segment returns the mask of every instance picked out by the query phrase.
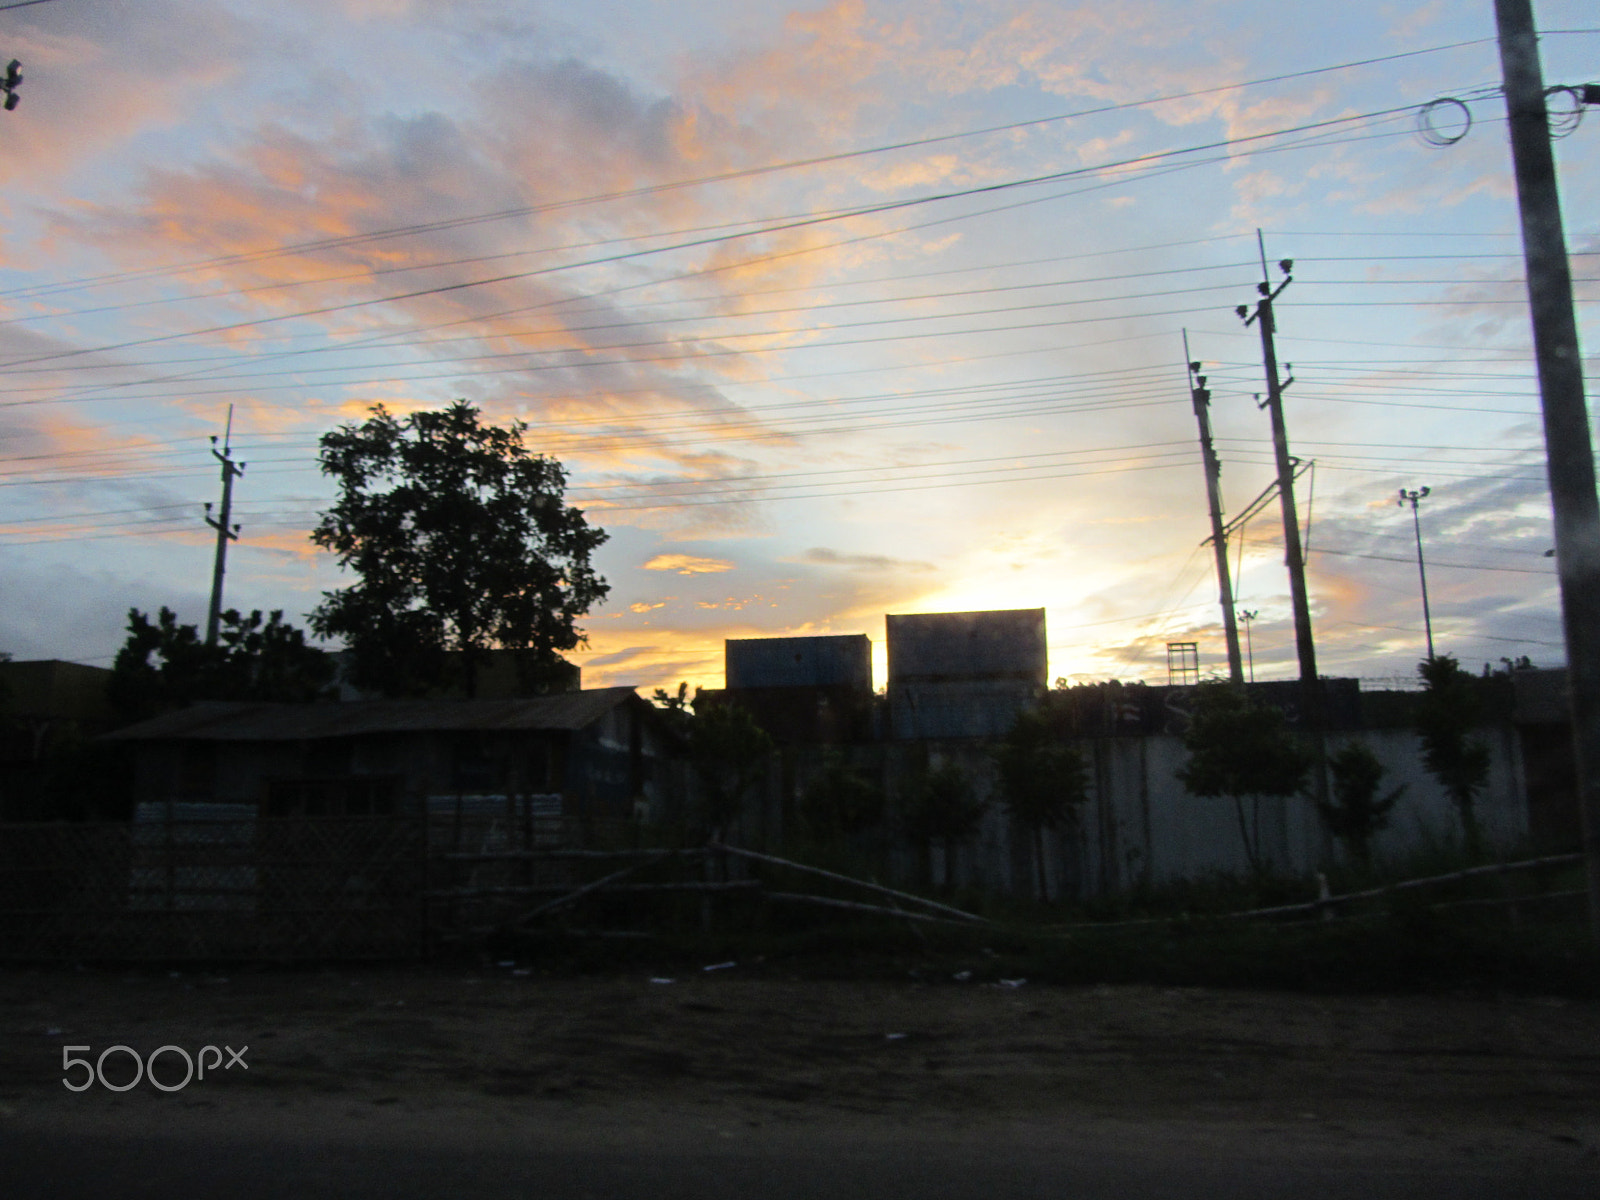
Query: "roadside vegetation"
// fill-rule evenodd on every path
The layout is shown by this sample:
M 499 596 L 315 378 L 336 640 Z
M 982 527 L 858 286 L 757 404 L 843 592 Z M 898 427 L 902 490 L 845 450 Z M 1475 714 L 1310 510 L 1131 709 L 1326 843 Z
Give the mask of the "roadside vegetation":
M 1020 892 L 1011 895 L 950 885 L 949 854 L 973 837 L 984 810 L 968 778 L 951 765 L 927 766 L 897 795 L 886 795 L 841 756 L 830 758 L 798 802 L 794 833 L 770 850 L 798 865 L 744 860 L 721 866 L 715 878 L 749 882 L 750 890 L 723 894 L 596 899 L 589 918 L 537 932 L 523 949 L 545 963 L 600 970 L 651 964 L 669 972 L 733 962 L 742 970 L 804 976 L 1075 984 L 1132 983 L 1341 991 L 1475 990 L 1600 996 L 1600 964 L 1585 922 L 1582 863 L 1561 862 L 1504 873 L 1483 867 L 1539 857 L 1534 847 L 1487 849 L 1472 804 L 1486 781 L 1481 743 L 1473 735 L 1484 687 L 1444 656 L 1422 663 L 1414 718 L 1425 765 L 1449 791 L 1460 825 L 1398 858 L 1381 858 L 1372 847 L 1406 788 L 1386 780 L 1383 767 L 1364 743 L 1334 738 L 1329 748 L 1327 798 L 1317 800 L 1320 818 L 1343 852 L 1306 875 L 1287 874 L 1260 847 L 1261 800 L 1309 795 L 1314 756 L 1280 714 L 1224 683 L 1201 685 L 1186 743 L 1191 759 L 1180 775 L 1198 803 L 1226 803 L 1234 814 L 1249 868 L 1083 900 L 1045 890 L 1042 831 L 1074 821 L 1088 796 L 1084 762 L 1058 706 L 1024 715 L 990 755 L 997 779 L 991 803 L 1003 807 L 1025 839 Z M 980 920 L 969 921 L 804 871 L 819 867 L 872 884 L 894 883 Z M 751 768 L 758 754 L 747 731 L 733 755 L 705 738 L 703 771 L 721 759 Z M 916 851 L 909 881 L 890 878 L 886 830 Z M 656 701 L 693 729 L 685 687 Z M 598 917 L 613 931 L 627 926 L 635 937 L 594 937 Z M 819 898 L 816 904 L 794 903 L 797 891 Z M 1393 885 L 1448 876 L 1417 887 Z
M 673 975 L 730 962 L 742 973 L 804 978 L 919 979 L 929 983 L 1143 984 L 1346 992 L 1472 991 L 1600 997 L 1600 961 L 1589 940 L 1581 897 L 1552 895 L 1582 890 L 1582 867 L 1574 862 L 1513 873 L 1470 876 L 1338 906 L 1338 917 L 1311 911 L 1243 918 L 1240 912 L 1316 901 L 1319 880 L 1257 874 L 1217 875 L 1091 902 L 1052 902 L 944 888 L 920 889 L 940 902 L 982 918 L 985 923 L 915 919 L 916 905 L 886 901 L 902 915 L 772 902 L 757 889 L 717 896 L 711 921 L 699 896 L 595 896 L 565 922 L 492 942 L 489 956 L 512 956 L 555 972 L 638 970 Z M 1473 864 L 1460 849 L 1440 846 L 1399 861 L 1331 871 L 1326 878 L 1333 895 L 1459 871 Z M 778 865 L 745 862 L 731 872 L 778 892 L 802 890 L 834 901 L 883 903 L 855 888 Z

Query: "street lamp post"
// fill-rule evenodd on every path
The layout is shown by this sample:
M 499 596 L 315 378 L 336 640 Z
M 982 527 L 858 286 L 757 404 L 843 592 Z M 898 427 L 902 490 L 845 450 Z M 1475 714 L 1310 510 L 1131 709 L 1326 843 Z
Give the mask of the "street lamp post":
M 1431 626 L 1431 616 L 1427 590 L 1425 568 L 1422 544 L 1420 533 L 1419 502 L 1430 494 L 1430 489 L 1425 486 L 1418 490 L 1408 491 L 1402 487 L 1399 491 L 1398 506 L 1404 507 L 1408 500 L 1413 510 L 1414 527 L 1427 641 L 1427 657 L 1430 662 L 1435 658 Z
M 1239 615 L 1245 626 L 1246 644 L 1248 661 L 1249 681 L 1254 683 L 1253 670 L 1253 649 L 1251 637 L 1251 624 L 1258 616 L 1260 612 L 1251 610 L 1240 610 Z

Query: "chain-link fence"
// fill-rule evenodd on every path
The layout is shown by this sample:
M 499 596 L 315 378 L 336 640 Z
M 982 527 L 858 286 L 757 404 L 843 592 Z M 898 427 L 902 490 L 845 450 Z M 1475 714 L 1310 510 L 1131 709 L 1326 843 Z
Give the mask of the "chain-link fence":
M 231 816 L 208 819 L 143 820 L 115 823 L 0 824 L 0 958 L 43 960 L 242 958 L 276 960 L 414 956 L 426 951 L 427 826 L 420 817 L 265 819 Z

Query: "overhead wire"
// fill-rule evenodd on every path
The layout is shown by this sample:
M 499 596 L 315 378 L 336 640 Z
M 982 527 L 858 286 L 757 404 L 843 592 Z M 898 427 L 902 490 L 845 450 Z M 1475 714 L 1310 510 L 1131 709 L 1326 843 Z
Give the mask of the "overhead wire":
M 328 238 L 261 250 L 79 279 L 66 286 L 76 287 L 137 280 L 262 260 L 266 258 L 432 232 L 553 211 L 651 195 L 852 160 L 882 154 L 1145 107 L 1434 54 L 1492 42 L 1492 38 L 1480 38 L 1419 49 L 1192 90 L 952 133 L 898 141 L 869 147 L 587 196 Z M 25 288 L 0 292 L 0 297 L 41 294 Z M 42 3 L 46 0 L 22 0 L 26 3 Z
M 508 310 L 499 314 L 494 314 L 495 318 L 541 307 L 550 307 L 567 302 L 569 298 L 543 302 L 537 306 L 524 306 L 520 309 Z M 451 325 L 464 325 L 464 323 L 474 323 L 486 319 L 485 315 L 479 314 L 472 317 L 466 317 L 450 322 L 441 323 L 433 328 L 447 328 Z M 763 261 L 768 261 L 775 258 L 785 258 L 795 253 L 812 253 L 828 246 L 815 246 L 804 251 L 787 251 L 781 254 L 767 254 L 762 257 Z M 716 267 L 712 269 L 696 270 L 696 272 L 686 272 L 686 275 L 699 275 L 716 274 L 722 270 L 734 269 L 742 264 L 725 264 L 725 266 Z M 291 357 L 309 352 L 320 352 L 324 350 L 349 349 L 349 347 L 314 347 L 314 350 L 288 350 L 288 352 L 282 352 L 283 357 Z M 860 240 L 868 240 L 875 237 L 881 237 L 887 232 L 896 232 L 896 230 L 887 230 L 859 238 L 845 238 L 844 242 L 830 243 L 830 245 L 842 245 Z M 934 224 L 942 224 L 953 219 L 965 219 L 974 214 L 963 214 L 954 218 L 942 218 L 937 221 L 923 222 L 922 226 L 903 227 L 899 232 L 916 227 L 925 227 Z M 380 334 L 374 338 L 368 339 L 372 345 L 383 341 L 392 341 L 392 334 Z M 414 381 L 417 376 L 405 376 L 405 378 L 389 379 L 385 381 L 365 381 L 368 382 L 399 382 Z M 653 283 L 645 283 L 645 285 L 630 285 L 625 288 L 614 288 L 613 293 L 617 291 L 635 290 L 641 286 L 653 286 Z M 187 376 L 168 376 L 168 379 L 181 378 L 191 378 L 197 374 L 205 374 L 205 370 L 198 373 L 191 373 Z M 1021 202 L 1023 206 L 1029 203 L 1035 203 L 1049 196 Z M 1289 147 L 1269 147 L 1269 150 L 1280 149 L 1293 149 L 1293 145 Z M 670 355 L 665 360 L 674 360 L 681 355 Z M 616 365 L 616 363 L 602 361 L 601 365 Z M 1110 184 L 1099 184 L 1095 187 L 1110 186 Z M 227 390 L 225 389 L 213 389 L 212 394 L 216 394 L 216 390 Z M 661 362 L 661 360 L 648 360 L 648 362 Z M 432 378 L 443 378 L 443 376 L 432 376 Z M 1171 168 L 1171 170 L 1181 170 L 1181 168 Z M 1009 206 L 1002 206 L 1003 209 Z
M 776 232 L 785 232 L 846 219 L 839 214 L 832 213 L 769 225 L 747 232 L 686 240 L 670 244 L 525 271 L 437 285 L 384 296 L 366 298 L 107 344 L 10 359 L 0 365 L 12 367 L 107 353 L 191 338 L 233 332 L 279 323 L 529 279 L 588 266 L 611 264 Z M 1111 162 L 860 206 L 847 212 L 848 217 L 875 215 L 953 200 L 1001 193 L 1139 165 L 1159 163 L 1187 155 L 1371 121 L 1409 112 L 1415 107 L 1408 105 L 1303 124 L 1283 129 L 1228 138 L 1173 150 L 1151 152 Z M 793 255 L 796 251 L 759 256 L 761 262 Z M 732 268 L 720 266 L 693 274 L 707 274 Z M 968 219 L 968 214 L 927 224 Z M 803 253 L 815 253 L 817 248 L 807 248 Z M 870 238 L 886 236 L 875 232 Z

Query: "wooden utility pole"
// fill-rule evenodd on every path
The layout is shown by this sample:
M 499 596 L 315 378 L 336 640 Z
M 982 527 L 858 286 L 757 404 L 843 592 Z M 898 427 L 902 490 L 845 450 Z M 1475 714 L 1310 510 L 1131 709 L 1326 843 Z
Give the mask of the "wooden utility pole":
M 1233 594 L 1227 559 L 1227 542 L 1222 519 L 1222 504 L 1220 486 L 1220 464 L 1214 449 L 1209 420 L 1210 394 L 1206 387 L 1206 377 L 1199 373 L 1203 364 L 1191 360 L 1186 329 L 1183 333 L 1185 359 L 1190 377 L 1192 400 L 1199 427 L 1215 556 L 1231 683 L 1242 684 L 1244 680 Z
M 1582 838 L 1587 871 L 1591 933 L 1600 945 L 1600 520 L 1588 413 L 1542 73 L 1530 0 L 1494 0 L 1522 232 L 1535 359 L 1540 387 L 1554 525 L 1555 552 L 1562 603 Z
M 218 452 L 215 447 L 218 438 L 211 438 L 213 456 L 222 464 L 222 480 L 223 488 L 219 520 L 210 515 L 212 507 L 210 501 L 205 504 L 206 520 L 217 532 L 211 595 L 208 616 L 206 642 L 207 647 L 215 646 L 218 641 L 227 545 L 230 540 L 237 540 L 240 527 L 237 523 L 230 525 L 232 487 L 234 478 L 242 476 L 246 463 L 235 464 L 230 457 L 231 429 L 233 408 L 230 404 L 222 451 Z
M 1274 291 L 1267 276 L 1264 248 L 1258 231 L 1264 278 L 1257 288 L 1261 298 L 1252 313 L 1248 305 L 1240 305 L 1236 310 L 1247 326 L 1253 322 L 1258 325 L 1262 343 L 1267 391 L 1265 405 L 1270 415 L 1285 543 L 1285 562 L 1288 569 L 1306 727 L 1319 731 L 1322 727 L 1321 689 L 1316 663 L 1304 569 L 1305 563 L 1294 491 L 1295 461 L 1290 455 L 1281 395 L 1288 382 L 1280 382 L 1276 352 L 1273 301 L 1292 280 L 1292 260 L 1284 259 L 1279 264 L 1285 279 Z

